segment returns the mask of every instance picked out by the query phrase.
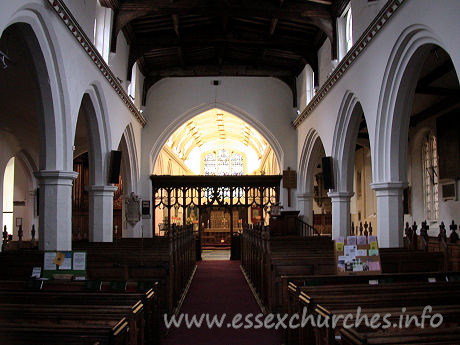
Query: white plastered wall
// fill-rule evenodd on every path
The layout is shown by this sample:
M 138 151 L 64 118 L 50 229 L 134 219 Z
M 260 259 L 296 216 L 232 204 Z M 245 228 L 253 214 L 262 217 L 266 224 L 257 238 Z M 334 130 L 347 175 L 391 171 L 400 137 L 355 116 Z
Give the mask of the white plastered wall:
M 65 171 L 72 171 L 73 156 L 72 148 L 78 113 L 83 95 L 91 89 L 97 101 L 93 103 L 100 122 L 104 128 L 104 137 L 102 141 L 106 143 L 103 158 L 107 166 L 109 151 L 117 148 L 124 130 L 128 124 L 132 124 L 134 138 L 133 142 L 136 146 L 138 165 L 140 167 L 140 146 L 141 126 L 133 116 L 89 57 L 84 51 L 47 1 L 33 1 L 20 0 L 3 3 L 0 13 L 0 32 L 13 23 L 22 22 L 30 24 L 36 35 L 45 59 L 51 87 L 55 121 L 56 135 L 55 141 L 46 143 L 56 150 L 56 154 L 52 156 L 48 155 L 46 162 L 40 162 L 41 169 Z M 111 56 L 111 61 L 116 72 L 123 81 L 126 77 L 127 53 L 128 47 L 124 38 L 118 40 L 117 54 Z M 72 13 L 77 19 L 91 17 L 91 24 L 83 19 L 81 23 L 91 39 L 92 35 L 95 7 L 95 1 L 85 3 L 89 6 L 71 6 Z M 71 218 L 65 220 L 66 224 L 63 228 L 70 230 Z M 108 171 L 104 171 L 101 175 L 106 176 Z M 47 116 L 53 116 L 53 113 L 47 112 Z M 70 247 L 67 242 L 63 249 Z M 125 81 L 123 86 L 128 87 Z
M 290 123 L 295 115 L 292 105 L 292 92 L 283 82 L 272 78 L 251 78 L 247 77 L 231 78 L 227 77 L 211 78 L 171 78 L 162 80 L 157 83 L 149 90 L 144 113 L 147 119 L 148 123 L 143 132 L 142 139 L 142 170 L 143 190 L 141 194 L 143 198 L 151 198 L 151 185 L 149 177 L 153 170 L 155 162 L 159 152 L 170 135 L 187 120 L 204 111 L 214 108 L 220 108 L 242 118 L 257 130 L 270 144 L 275 151 L 282 170 L 288 167 L 295 170 L 296 164 L 296 131 Z M 287 210 L 287 190 L 283 189 L 281 200 Z M 212 80 L 220 80 L 218 87 L 213 85 Z M 290 204 L 295 208 L 295 201 L 293 197 Z M 145 221 L 144 229 L 151 227 L 151 223 L 147 226 Z
M 458 75 L 460 68 L 460 37 L 457 33 L 460 29 L 460 23 L 456 14 L 460 12 L 460 2 L 453 0 L 444 1 L 442 6 L 433 1 L 425 0 L 406 0 L 402 6 L 357 59 L 316 108 L 298 128 L 298 152 L 301 152 L 308 132 L 313 128 L 317 131 L 323 142 L 326 155 L 331 156 L 334 134 L 334 127 L 338 121 L 340 105 L 346 93 L 353 93 L 361 104 L 368 127 L 371 151 L 374 156 L 378 152 L 388 152 L 385 156 L 381 154 L 377 157 L 371 156 L 372 162 L 373 182 L 382 182 L 391 181 L 390 169 L 383 168 L 388 165 L 390 155 L 395 153 L 375 146 L 376 124 L 384 76 L 394 46 L 403 32 L 412 26 L 420 25 L 431 33 L 431 37 L 436 37 L 438 43 L 450 56 Z M 459 219 L 458 204 L 449 202 L 441 204 L 440 217 L 454 218 L 457 223 Z M 331 63 L 326 58 L 327 45 L 323 47 L 319 54 L 320 62 L 320 81 L 324 82 L 325 78 L 324 73 L 328 73 L 326 66 Z M 433 43 L 433 39 L 425 39 L 421 37 L 418 44 Z M 360 19 L 353 12 L 354 26 L 360 28 L 356 24 Z M 383 134 L 379 128 L 379 134 L 390 137 L 389 131 Z M 386 126 L 391 126 L 387 122 Z

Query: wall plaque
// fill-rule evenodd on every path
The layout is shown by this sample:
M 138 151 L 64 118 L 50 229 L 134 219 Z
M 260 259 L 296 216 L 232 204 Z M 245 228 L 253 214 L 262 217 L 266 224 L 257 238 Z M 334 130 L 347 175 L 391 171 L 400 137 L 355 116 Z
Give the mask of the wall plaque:
M 130 197 L 125 200 L 126 208 L 126 218 L 127 222 L 134 226 L 136 224 L 140 221 L 141 217 L 140 204 L 140 198 L 132 192 L 131 191 Z

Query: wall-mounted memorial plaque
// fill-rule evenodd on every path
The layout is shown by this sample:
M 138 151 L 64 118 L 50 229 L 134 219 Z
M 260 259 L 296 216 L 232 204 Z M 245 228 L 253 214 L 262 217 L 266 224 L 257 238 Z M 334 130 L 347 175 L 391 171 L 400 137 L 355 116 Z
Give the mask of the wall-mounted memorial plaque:
M 128 222 L 132 225 L 136 224 L 140 221 L 141 217 L 140 204 L 140 198 L 133 193 L 135 192 L 132 192 L 129 197 L 125 200 L 126 208 L 126 216 L 127 222 Z

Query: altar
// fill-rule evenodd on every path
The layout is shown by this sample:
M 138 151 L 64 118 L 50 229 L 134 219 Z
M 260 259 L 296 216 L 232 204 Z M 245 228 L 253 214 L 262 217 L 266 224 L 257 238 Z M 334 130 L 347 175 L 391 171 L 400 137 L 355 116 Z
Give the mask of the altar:
M 224 247 L 231 245 L 231 229 L 230 210 L 224 208 L 218 207 L 209 209 L 209 212 L 206 211 L 202 219 L 201 244 L 205 247 L 211 246 Z M 234 227 L 238 222 L 238 211 L 234 210 L 233 214 L 234 222 Z
M 202 246 L 229 246 L 231 243 L 231 238 L 230 227 L 226 228 L 207 228 L 203 229 L 201 236 L 202 242 Z

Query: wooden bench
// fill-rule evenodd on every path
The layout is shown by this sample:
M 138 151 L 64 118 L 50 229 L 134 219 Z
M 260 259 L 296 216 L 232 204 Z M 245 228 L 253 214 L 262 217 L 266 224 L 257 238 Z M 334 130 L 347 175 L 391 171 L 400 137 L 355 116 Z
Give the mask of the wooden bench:
M 35 319 L 43 319 L 48 318 L 53 320 L 66 319 L 78 319 L 82 320 L 94 318 L 97 320 L 103 320 L 108 317 L 111 319 L 120 319 L 124 316 L 128 322 L 129 330 L 129 340 L 131 344 L 138 345 L 144 344 L 146 318 L 151 323 L 146 309 L 144 313 L 144 306 L 138 294 L 86 293 L 78 292 L 47 292 L 43 291 L 35 292 L 13 291 L 2 291 L 0 294 L 0 317 L 4 320 L 9 320 L 13 318 L 24 319 L 29 318 L 31 322 Z
M 309 315 L 312 315 L 315 320 L 318 316 L 331 319 L 335 315 L 356 314 L 357 307 L 361 307 L 369 315 L 376 313 L 383 315 L 389 312 L 393 313 L 393 321 L 398 319 L 401 312 L 401 307 L 411 307 L 415 315 L 419 315 L 422 311 L 424 306 L 428 304 L 435 306 L 440 310 L 448 312 L 449 321 L 455 322 L 460 314 L 460 305 L 452 306 L 460 291 L 460 283 L 439 281 L 435 283 L 421 282 L 415 283 L 414 281 L 393 283 L 382 285 L 369 285 L 363 281 L 354 283 L 349 278 L 346 284 L 323 285 L 319 286 L 306 286 L 294 288 L 290 284 L 289 293 L 288 313 L 292 316 L 295 312 L 301 314 L 306 306 Z M 343 319 L 337 323 L 337 329 L 307 327 L 300 330 L 287 329 L 286 334 L 288 344 L 335 344 L 337 333 L 342 325 Z
M 441 344 L 449 345 L 458 344 L 460 337 L 460 328 L 458 327 L 442 328 L 415 329 L 417 330 L 409 329 L 398 330 L 397 332 L 392 331 L 380 332 L 359 331 L 352 329 L 340 329 L 341 344 L 346 345 L 362 345 L 366 344 L 395 345 L 403 344 L 426 345 L 443 345 Z
M 126 291 L 118 290 L 113 290 L 113 284 L 110 282 L 104 282 L 96 281 L 92 282 L 74 281 L 55 281 L 53 280 L 45 281 L 32 280 L 27 282 L 21 281 L 2 281 L 0 284 L 0 297 L 4 290 L 8 296 L 13 292 L 20 294 L 33 292 L 41 294 L 40 296 L 45 296 L 58 293 L 65 297 L 70 295 L 77 297 L 77 302 L 97 299 L 95 304 L 102 303 L 110 303 L 114 296 L 125 301 L 129 298 L 140 299 L 144 307 L 145 340 L 147 344 L 157 343 L 159 338 L 160 313 L 157 296 L 157 284 L 150 282 L 130 282 L 126 284 Z
M 28 345 L 33 344 L 42 345 L 61 345 L 65 343 L 67 345 L 130 345 L 128 334 L 129 327 L 125 319 L 122 318 L 118 320 L 106 320 L 106 324 L 91 325 L 60 322 L 37 322 L 29 323 L 22 320 L 8 320 L 0 322 L 0 341 L 2 344 L 15 345 Z M 40 343 L 40 339 L 46 342 Z
M 160 307 L 164 312 L 172 313 L 177 306 L 182 297 L 186 287 L 196 266 L 195 240 L 191 227 L 177 227 L 170 231 L 166 237 L 158 237 L 146 239 L 120 239 L 112 243 L 73 242 L 73 251 L 83 250 L 87 252 L 87 279 L 92 280 L 119 281 L 157 281 L 159 285 L 158 292 Z M 0 278 L 11 280 L 26 280 L 31 276 L 32 268 L 43 265 L 43 252 L 36 250 L 23 250 L 15 252 L 0 253 Z

